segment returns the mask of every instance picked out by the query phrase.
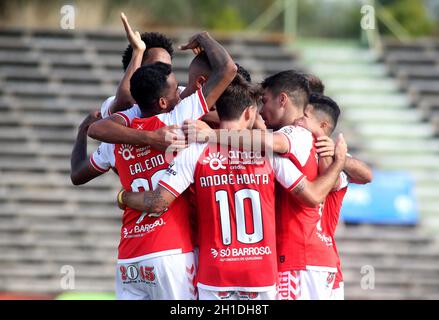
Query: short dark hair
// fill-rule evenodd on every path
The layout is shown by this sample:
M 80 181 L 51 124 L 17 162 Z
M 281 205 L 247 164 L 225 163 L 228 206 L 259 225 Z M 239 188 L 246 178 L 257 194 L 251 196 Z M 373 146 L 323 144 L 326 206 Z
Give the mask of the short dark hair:
M 316 110 L 322 112 L 329 116 L 330 119 L 332 123 L 332 131 L 336 128 L 339 116 L 340 116 L 340 108 L 336 102 L 332 99 L 331 98 L 318 93 L 312 93 L 310 96 L 309 103 L 313 106 L 315 111 Z
M 251 75 L 250 74 L 248 70 L 246 69 L 241 65 L 237 63 L 235 63 L 237 67 L 237 74 L 240 74 L 247 82 L 251 83 L 252 81 Z
M 155 32 L 146 32 L 141 34 L 141 39 L 145 42 L 146 46 L 146 51 L 145 49 L 144 58 L 148 53 L 149 49 L 154 48 L 162 48 L 166 50 L 172 58 L 174 53 L 173 45 L 172 40 L 163 34 Z M 133 50 L 131 45 L 128 45 L 124 52 L 122 56 L 122 61 L 124 72 L 127 68 L 132 58 L 132 54 Z
M 239 73 L 232 82 L 226 89 L 217 101 L 216 103 L 216 107 L 220 120 L 223 121 L 238 120 L 246 108 L 252 105 L 257 106 L 257 101 L 261 96 L 261 91 L 259 87 L 252 85 L 245 80 Z
M 315 75 L 313 74 L 304 74 L 305 78 L 308 80 L 311 92 L 314 93 L 324 94 L 325 88 L 325 87 L 321 79 Z
M 265 79 L 261 84 L 263 89 L 269 89 L 277 97 L 281 92 L 285 92 L 294 102 L 298 107 L 304 108 L 308 103 L 310 92 L 311 94 L 308 80 L 299 72 L 294 70 L 289 70 L 280 72 Z
M 163 90 L 168 87 L 167 80 L 172 71 L 171 65 L 159 62 L 138 68 L 130 79 L 130 91 L 132 96 L 142 111 L 150 109 L 151 105 L 162 96 Z

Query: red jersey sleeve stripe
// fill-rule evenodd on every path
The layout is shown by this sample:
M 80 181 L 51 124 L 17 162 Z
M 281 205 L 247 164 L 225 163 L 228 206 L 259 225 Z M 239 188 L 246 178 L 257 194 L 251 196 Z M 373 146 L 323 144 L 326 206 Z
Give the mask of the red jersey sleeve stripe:
M 131 124 L 129 118 L 124 114 L 119 112 L 117 113 L 113 114 L 121 117 L 125 120 L 125 122 L 127 127 L 129 127 Z
M 109 169 L 105 170 L 107 169 L 104 169 L 97 165 L 93 158 L 93 156 L 90 157 L 90 162 L 93 167 L 94 168 L 98 171 L 104 173 L 108 171 L 109 171 Z
M 208 109 L 207 103 L 202 92 L 202 89 L 200 89 L 196 92 L 198 92 L 198 96 L 202 106 L 204 112 L 206 115 L 209 111 L 209 107 Z
M 288 189 L 289 192 L 291 192 L 305 177 L 305 175 L 301 175 L 300 178 L 297 179 Z
M 159 185 L 166 189 L 176 197 L 179 197 L 180 193 L 178 192 L 173 188 L 166 183 L 162 181 L 159 181 Z

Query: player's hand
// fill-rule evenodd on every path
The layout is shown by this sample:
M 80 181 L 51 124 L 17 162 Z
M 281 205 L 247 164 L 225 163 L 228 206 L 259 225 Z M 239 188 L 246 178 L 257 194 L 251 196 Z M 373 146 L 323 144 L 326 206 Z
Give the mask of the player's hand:
M 342 133 L 340 133 L 337 139 L 337 141 L 335 147 L 335 155 L 334 153 L 335 160 L 336 162 L 340 162 L 344 167 L 346 160 L 347 149 L 348 150 L 346 142 Z
M 330 137 L 326 136 L 322 136 L 317 138 L 317 142 L 315 143 L 316 151 L 320 158 L 321 157 L 333 157 L 335 153 L 335 146 L 334 142 Z
M 211 129 L 208 124 L 200 120 L 186 120 L 183 125 L 182 129 L 189 143 L 202 142 L 200 143 L 208 142 L 209 138 L 214 134 L 214 130 Z
M 209 37 L 209 34 L 206 32 L 202 32 L 194 35 L 189 39 L 188 43 L 179 47 L 180 50 L 191 50 L 193 51 L 196 56 L 204 50 L 201 45 L 199 41 L 200 37 Z
M 171 151 L 170 148 L 174 151 L 179 151 L 187 147 L 186 140 L 184 135 L 180 127 L 176 125 L 171 125 L 173 126 L 168 126 L 155 130 L 152 140 L 147 143 L 154 148 L 161 151 Z
M 126 16 L 122 11 L 121 15 L 121 19 L 124 26 L 124 28 L 126 32 L 127 38 L 132 47 L 134 51 L 139 51 L 144 52 L 146 49 L 146 45 L 142 39 L 140 33 L 136 30 L 135 33 L 129 24 Z
M 91 111 L 87 116 L 82 122 L 79 127 L 80 127 L 81 130 L 85 130 L 87 131 L 91 124 L 92 124 L 97 121 L 102 119 L 100 111 Z

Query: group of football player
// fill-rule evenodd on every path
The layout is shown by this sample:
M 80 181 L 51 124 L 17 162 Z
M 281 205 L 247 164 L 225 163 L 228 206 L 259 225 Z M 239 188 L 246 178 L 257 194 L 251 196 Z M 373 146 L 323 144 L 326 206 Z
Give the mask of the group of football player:
M 74 185 L 82 185 L 112 169 L 118 174 L 122 188 L 117 197 L 117 204 L 123 211 L 116 275 L 116 295 L 118 299 L 219 300 L 254 300 L 344 299 L 343 281 L 339 256 L 334 238 L 343 199 L 349 183 L 367 184 L 372 178 L 371 169 L 363 162 L 350 156 L 342 134 L 334 141 L 330 138 L 336 128 L 341 109 L 334 100 L 324 95 L 324 86 L 318 77 L 293 70 L 288 70 L 269 76 L 259 84 L 252 83 L 251 75 L 245 68 L 235 63 L 226 49 L 206 32 L 195 34 L 180 50 L 192 50 L 195 56 L 189 66 L 186 87 L 179 87 L 172 66 L 173 49 L 171 40 L 161 33 L 134 33 L 123 13 L 121 18 L 130 44 L 123 54 L 124 73 L 115 95 L 104 102 L 100 111 L 91 112 L 80 125 L 71 158 L 71 178 Z M 87 156 L 87 136 L 103 142 L 91 156 Z

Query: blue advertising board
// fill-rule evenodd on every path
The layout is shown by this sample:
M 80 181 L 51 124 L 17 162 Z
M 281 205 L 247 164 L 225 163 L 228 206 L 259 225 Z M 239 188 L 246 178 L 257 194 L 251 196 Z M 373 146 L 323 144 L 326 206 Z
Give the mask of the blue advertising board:
M 413 179 L 410 174 L 403 172 L 386 172 L 374 171 L 374 177 L 372 183 L 365 185 L 360 185 L 350 184 L 342 206 L 340 219 L 346 222 L 359 223 L 386 224 L 418 224 L 419 217 L 414 190 L 415 185 Z

